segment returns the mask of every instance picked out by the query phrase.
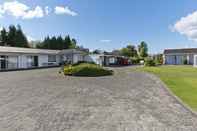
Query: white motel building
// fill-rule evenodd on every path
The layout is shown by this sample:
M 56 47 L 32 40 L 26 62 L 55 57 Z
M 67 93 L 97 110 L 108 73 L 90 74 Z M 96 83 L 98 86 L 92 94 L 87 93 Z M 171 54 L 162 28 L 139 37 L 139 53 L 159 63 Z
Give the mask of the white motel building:
M 7 70 L 24 69 L 33 68 L 46 67 L 57 66 L 63 61 L 70 61 L 71 63 L 75 63 L 79 61 L 83 61 L 84 59 L 85 53 L 82 51 L 78 51 L 74 49 L 62 50 L 54 50 L 38 49 L 26 48 L 10 47 L 0 46 L 0 70 Z

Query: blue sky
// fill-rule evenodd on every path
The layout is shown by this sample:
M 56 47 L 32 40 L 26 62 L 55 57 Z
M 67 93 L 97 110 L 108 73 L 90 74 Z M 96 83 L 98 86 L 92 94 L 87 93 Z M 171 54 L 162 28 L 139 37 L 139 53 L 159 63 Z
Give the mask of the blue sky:
M 197 0 L 19 0 L 15 1 L 11 0 L 0 0 L 0 26 L 6 27 L 11 24 L 20 24 L 26 34 L 34 39 L 41 39 L 45 36 L 50 35 L 69 35 L 77 39 L 79 44 L 92 49 L 100 49 L 111 50 L 120 48 L 127 45 L 128 43 L 136 45 L 141 41 L 145 41 L 148 43 L 150 52 L 155 53 L 161 52 L 166 48 L 174 48 L 197 47 L 197 43 L 195 37 L 197 37 L 196 32 L 196 28 L 192 30 L 185 30 L 190 29 L 191 25 L 197 24 L 197 19 L 195 19 L 197 15 L 193 14 L 197 9 Z M 22 4 L 29 8 L 25 10 L 26 14 L 19 12 L 19 14 L 13 14 L 10 8 L 3 6 L 8 2 Z M 60 11 L 55 13 L 55 7 L 61 7 Z M 44 11 L 44 15 L 39 15 L 39 9 Z M 33 13 L 36 7 L 39 7 L 37 13 Z M 46 6 L 49 10 L 49 14 L 45 12 Z M 26 13 L 30 10 L 32 15 Z M 182 16 L 186 19 L 181 20 Z M 194 21 L 190 21 L 193 17 Z M 190 13 L 191 17 L 188 16 Z

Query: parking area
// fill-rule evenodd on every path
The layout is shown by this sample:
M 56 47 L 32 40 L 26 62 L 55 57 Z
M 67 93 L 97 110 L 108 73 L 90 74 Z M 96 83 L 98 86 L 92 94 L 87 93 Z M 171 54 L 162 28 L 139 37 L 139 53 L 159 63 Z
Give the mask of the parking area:
M 0 72 L 0 130 L 5 131 L 129 131 L 133 130 L 148 131 L 157 130 L 178 131 L 197 131 L 197 117 L 194 115 L 175 100 L 166 90 L 147 74 L 130 70 L 134 67 L 126 67 L 124 68 L 114 68 L 115 72 L 114 76 L 109 76 L 93 78 L 89 77 L 66 77 L 58 73 L 59 68 L 55 68 L 23 71 L 5 72 Z

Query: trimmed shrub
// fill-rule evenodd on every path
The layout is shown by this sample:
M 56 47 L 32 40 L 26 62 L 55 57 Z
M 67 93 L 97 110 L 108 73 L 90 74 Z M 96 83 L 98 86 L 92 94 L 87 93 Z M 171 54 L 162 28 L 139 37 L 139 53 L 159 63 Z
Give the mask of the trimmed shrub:
M 94 77 L 101 76 L 111 75 L 114 73 L 112 72 L 114 71 L 105 69 L 98 65 L 87 63 L 81 63 L 81 64 L 69 66 L 65 66 L 64 71 L 64 73 L 65 75 L 80 76 Z
M 144 65 L 147 66 L 155 66 L 156 64 L 154 60 L 149 58 L 148 57 L 145 61 Z

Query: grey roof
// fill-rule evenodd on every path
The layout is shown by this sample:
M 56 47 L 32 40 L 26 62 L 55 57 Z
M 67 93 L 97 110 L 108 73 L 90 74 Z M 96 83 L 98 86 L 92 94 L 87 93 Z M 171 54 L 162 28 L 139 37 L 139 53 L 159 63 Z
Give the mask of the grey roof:
M 30 54 L 57 54 L 61 51 L 59 50 L 54 50 L 40 49 L 25 48 L 14 47 L 10 47 L 0 46 L 0 53 L 15 53 Z
M 81 51 L 76 49 L 66 49 L 59 52 L 62 54 L 85 54 L 86 52 L 85 51 Z
M 164 50 L 164 54 L 168 54 L 181 53 L 186 53 L 197 54 L 197 48 L 184 48 L 182 49 L 166 49 Z

